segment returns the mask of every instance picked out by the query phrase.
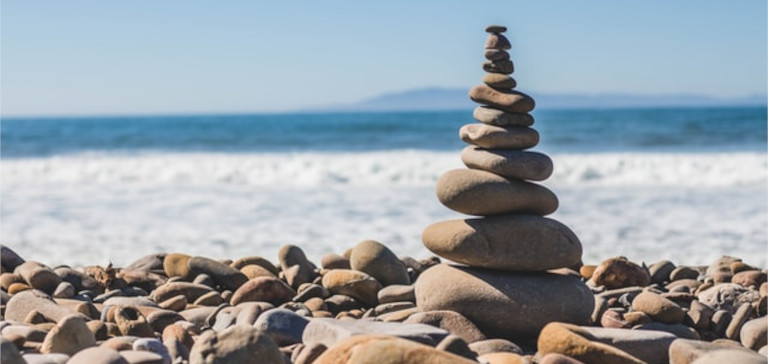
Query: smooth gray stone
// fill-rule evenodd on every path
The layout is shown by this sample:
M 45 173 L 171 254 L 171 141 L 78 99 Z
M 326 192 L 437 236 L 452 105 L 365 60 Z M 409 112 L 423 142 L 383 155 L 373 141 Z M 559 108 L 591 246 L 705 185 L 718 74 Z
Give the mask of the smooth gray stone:
M 617 348 L 624 351 L 637 358 L 650 363 L 667 363 L 669 359 L 668 351 L 671 344 L 678 337 L 667 332 L 649 330 L 645 331 L 632 330 L 608 328 L 588 327 L 581 327 L 591 334 L 599 341 Z
M 309 320 L 289 310 L 280 308 L 276 308 L 265 312 L 260 315 L 253 326 L 256 328 L 265 332 L 280 346 L 284 346 L 302 342 L 302 336 L 305 328 L 308 324 Z
M 330 318 L 313 318 L 306 326 L 302 337 L 305 345 L 315 344 L 319 343 L 329 347 L 342 340 L 355 335 L 385 335 L 394 336 L 418 342 L 429 344 L 433 346 L 449 335 L 448 331 L 424 324 L 407 324 L 392 322 L 381 322 L 361 320 L 337 320 Z

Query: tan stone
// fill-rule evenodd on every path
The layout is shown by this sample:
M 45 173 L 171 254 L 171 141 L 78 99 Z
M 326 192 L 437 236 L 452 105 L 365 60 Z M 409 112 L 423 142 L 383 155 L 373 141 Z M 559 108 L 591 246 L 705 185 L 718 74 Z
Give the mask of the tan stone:
M 472 266 L 511 271 L 541 271 L 574 265 L 581 260 L 582 248 L 577 236 L 564 225 L 552 219 L 531 215 L 502 215 L 484 218 L 442 221 L 431 225 L 424 230 L 422 237 L 424 245 L 435 254 L 454 261 Z
M 333 294 L 338 294 L 350 296 L 364 303 L 369 306 L 375 306 L 378 302 L 377 293 L 382 287 L 380 283 L 373 277 L 363 272 L 352 270 L 336 269 L 328 272 L 323 276 L 322 281 L 323 286 L 329 290 Z
M 499 73 L 487 73 L 483 76 L 482 80 L 485 84 L 493 88 L 500 89 L 512 89 L 516 87 L 516 80 L 510 76 Z
M 539 355 L 545 355 L 551 353 L 556 353 L 565 355 L 587 363 L 614 364 L 643 364 L 645 362 L 617 348 L 599 341 L 592 335 L 582 328 L 574 325 L 553 322 L 544 327 L 538 338 L 537 346 Z
M 461 157 L 463 162 L 468 168 L 481 170 L 493 173 L 508 179 L 520 179 L 536 181 L 543 181 L 550 177 L 553 171 L 553 164 L 551 159 L 547 155 L 540 153 L 527 151 L 507 150 L 492 150 L 474 146 L 467 146 L 462 152 Z
M 467 143 L 475 145 L 483 148 L 496 149 L 514 149 L 519 150 L 531 148 L 537 145 L 539 141 L 539 135 L 536 130 L 528 127 L 519 127 L 515 126 L 505 127 L 498 126 L 481 123 L 475 123 L 462 126 L 459 132 L 460 139 Z
M 472 88 L 469 92 L 469 97 L 474 101 L 481 104 L 487 105 L 513 113 L 527 113 L 531 111 L 535 108 L 535 101 L 529 96 L 523 93 L 516 91 L 506 91 L 498 90 L 484 84 L 480 84 Z
M 489 172 L 467 169 L 457 169 L 446 172 L 441 176 L 436 185 L 436 194 L 441 203 L 452 210 L 466 214 L 483 216 L 514 213 L 525 214 L 546 215 L 550 214 L 556 210 L 559 202 L 555 194 L 544 186 L 519 180 L 509 180 Z
M 352 364 L 375 363 L 422 364 L 471 364 L 476 362 L 448 352 L 438 350 L 428 346 L 407 340 L 389 336 L 357 335 L 338 343 L 327 350 L 315 360 L 313 364 Z
M 531 114 L 525 113 L 512 113 L 488 106 L 477 106 L 473 112 L 473 118 L 478 121 L 488 124 L 502 126 L 529 126 L 534 123 L 534 119 Z
M 545 324 L 554 321 L 570 322 L 578 324 L 588 324 L 594 305 L 594 299 L 592 293 L 578 278 L 548 273 L 515 273 L 477 269 L 439 264 L 425 271 L 415 283 L 417 306 L 423 311 L 448 310 L 457 312 L 468 318 L 487 336 L 505 338 L 513 341 L 518 338 L 534 338 Z
M 608 289 L 614 289 L 626 287 L 637 286 L 645 287 L 650 283 L 650 276 L 647 271 L 643 268 L 623 257 L 610 258 L 602 262 L 594 271 L 591 280 L 598 286 L 604 286 Z

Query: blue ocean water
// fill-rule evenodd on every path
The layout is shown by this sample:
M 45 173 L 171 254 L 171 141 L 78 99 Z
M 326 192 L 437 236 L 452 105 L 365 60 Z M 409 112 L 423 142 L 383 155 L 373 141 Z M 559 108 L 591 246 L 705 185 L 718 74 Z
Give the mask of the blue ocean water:
M 3 119 L 0 137 L 2 158 L 35 157 L 88 152 L 217 152 L 376 151 L 406 149 L 443 151 L 460 149 L 463 144 L 456 136 L 460 125 L 473 122 L 470 112 L 456 112 L 281 114 L 199 116 L 92 117 Z M 536 111 L 534 127 L 543 135 L 539 149 L 554 152 L 659 151 L 690 151 L 765 150 L 768 138 L 765 107 L 739 108 L 614 109 L 588 110 L 552 110 Z
M 51 264 L 125 264 L 147 253 L 165 251 L 230 259 L 254 254 L 274 258 L 281 245 L 298 243 L 313 260 L 328 252 L 340 253 L 363 239 L 376 239 L 388 245 L 396 254 L 423 257 L 429 254 L 419 240 L 423 228 L 436 221 L 465 217 L 439 204 L 433 189 L 440 175 L 451 168 L 463 168 L 458 130 L 462 125 L 474 122 L 470 111 L 450 112 L 293 114 L 2 119 L 0 127 L 0 237 L 24 257 Z M 569 226 L 582 241 L 585 262 L 592 263 L 621 254 L 639 262 L 669 259 L 679 264 L 708 264 L 722 254 L 738 256 L 755 265 L 768 266 L 768 169 L 766 108 L 752 108 L 711 108 L 543 110 L 533 112 L 542 142 L 532 150 L 550 154 L 555 166 L 552 177 L 541 183 L 559 196 L 560 207 L 551 217 Z

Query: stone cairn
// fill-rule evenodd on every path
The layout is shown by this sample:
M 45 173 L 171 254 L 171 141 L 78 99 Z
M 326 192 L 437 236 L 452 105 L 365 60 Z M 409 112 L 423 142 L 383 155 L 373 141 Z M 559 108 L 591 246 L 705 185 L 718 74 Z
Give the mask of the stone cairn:
M 510 75 L 515 70 L 509 54 L 510 42 L 503 34 L 507 27 L 493 25 L 486 28 L 489 35 L 485 44 L 484 83 L 471 88 L 468 97 L 480 104 L 472 114 L 479 123 L 464 125 L 459 132 L 461 139 L 470 144 L 460 155 L 467 168 L 448 171 L 436 183 L 437 198 L 447 207 L 458 212 L 481 217 L 439 222 L 427 227 L 423 233 L 423 244 L 435 254 L 466 266 L 441 264 L 423 273 L 415 285 L 417 304 L 421 310 L 451 310 L 463 314 L 489 336 L 519 340 L 534 339 L 545 324 L 553 321 L 586 324 L 595 306 L 591 291 L 577 277 L 547 272 L 558 268 L 578 267 L 581 261 L 582 247 L 576 235 L 560 222 L 544 217 L 558 209 L 558 200 L 553 192 L 541 185 L 528 181 L 543 181 L 551 175 L 554 166 L 547 155 L 526 150 L 539 144 L 539 133 L 531 127 L 535 119 L 529 114 L 536 104 L 530 96 L 515 90 L 516 82 Z

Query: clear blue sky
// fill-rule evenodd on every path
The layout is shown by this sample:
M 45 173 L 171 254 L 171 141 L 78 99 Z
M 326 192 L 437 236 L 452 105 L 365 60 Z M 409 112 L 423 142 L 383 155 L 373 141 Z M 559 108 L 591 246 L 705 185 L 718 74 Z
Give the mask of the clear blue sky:
M 383 93 L 426 87 L 468 87 L 480 81 L 485 24 L 497 23 L 509 26 L 519 89 L 539 92 L 620 93 L 662 94 L 691 93 L 724 96 L 766 93 L 767 65 L 766 0 L 714 1 L 707 0 L 647 1 L 441 1 L 219 1 L 51 1 L 3 0 L 1 10 L 1 114 L 6 115 L 53 115 L 281 111 L 331 104 L 353 102 Z

